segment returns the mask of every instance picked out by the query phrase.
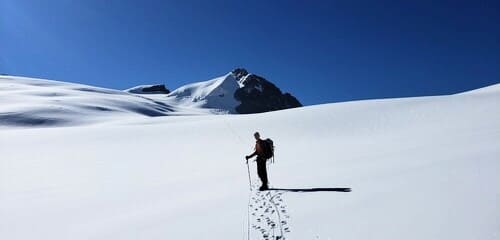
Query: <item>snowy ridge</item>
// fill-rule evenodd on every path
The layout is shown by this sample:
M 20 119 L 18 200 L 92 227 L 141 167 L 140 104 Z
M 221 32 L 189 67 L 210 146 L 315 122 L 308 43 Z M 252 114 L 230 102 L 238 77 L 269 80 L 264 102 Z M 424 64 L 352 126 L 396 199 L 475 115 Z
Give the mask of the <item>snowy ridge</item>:
M 63 126 L 98 123 L 114 119 L 121 119 L 129 117 L 143 117 L 222 114 L 227 113 L 236 113 L 235 108 L 239 103 L 234 97 L 234 93 L 239 87 L 238 82 L 230 72 L 223 76 L 207 81 L 185 85 L 168 94 L 168 90 L 162 85 L 141 85 L 122 91 L 96 87 L 80 84 L 32 78 L 9 76 L 0 76 L 0 99 L 2 103 L 0 107 L 0 127 L 10 127 L 15 126 L 28 127 L 33 126 L 37 127 L 44 126 Z
M 458 94 L 500 94 L 500 84 L 496 84 L 494 85 L 488 86 L 477 89 L 476 89 L 469 91 L 464 92 Z
M 96 87 L 80 84 L 40 79 L 9 76 L 0 76 L 0 127 L 10 127 L 14 126 L 29 127 L 52 126 L 63 126 L 100 123 L 111 120 L 121 120 L 133 117 L 180 116 L 193 115 L 208 115 L 230 113 L 236 113 L 235 108 L 241 103 L 234 98 L 235 92 L 244 86 L 243 81 L 252 74 L 240 75 L 240 80 L 236 79 L 233 73 L 228 74 L 211 80 L 185 85 L 168 94 L 157 92 L 144 92 L 144 89 L 164 89 L 168 91 L 163 85 L 142 85 L 122 91 Z M 498 93 L 500 84 L 468 92 L 462 94 Z M 245 86 L 245 90 L 252 91 L 252 87 Z
M 0 99 L 3 103 L 0 106 L 0 125 L 13 126 L 48 126 L 71 125 L 101 121 L 106 117 L 115 116 L 129 116 L 133 115 L 148 116 L 162 116 L 167 114 L 172 111 L 170 106 L 146 98 L 133 95 L 116 90 L 95 87 L 79 84 L 37 79 L 18 77 L 10 77 L 2 76 L 0 79 Z
M 234 97 L 234 92 L 240 87 L 234 76 L 230 73 L 225 75 L 211 80 L 189 84 L 181 87 L 168 94 L 168 99 L 175 102 L 180 106 L 196 108 L 215 108 L 223 110 L 226 110 L 231 113 L 235 113 L 235 108 L 239 103 Z
M 40 79 L 9 76 L 0 76 L 0 127 L 19 126 L 61 126 L 97 123 L 112 119 L 132 117 L 149 117 L 173 115 L 187 115 L 212 114 L 217 112 L 205 109 L 193 109 L 170 105 L 163 95 L 154 99 L 149 97 L 150 95 L 139 95 L 117 90 L 96 87 L 80 84 Z

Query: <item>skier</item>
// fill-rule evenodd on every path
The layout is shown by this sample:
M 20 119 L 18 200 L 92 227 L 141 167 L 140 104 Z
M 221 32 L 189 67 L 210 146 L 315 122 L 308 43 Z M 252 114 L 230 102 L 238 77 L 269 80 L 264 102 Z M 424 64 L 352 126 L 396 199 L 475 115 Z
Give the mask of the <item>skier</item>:
M 245 156 L 248 165 L 248 159 L 249 159 L 257 155 L 257 160 L 256 158 L 257 165 L 257 169 L 258 175 L 262 183 L 262 185 L 259 189 L 260 191 L 267 190 L 268 190 L 268 179 L 267 175 L 266 162 L 267 158 L 265 156 L 265 151 L 264 140 L 260 139 L 260 135 L 257 131 L 256 133 L 255 131 L 254 136 L 256 140 L 255 150 L 251 155 Z

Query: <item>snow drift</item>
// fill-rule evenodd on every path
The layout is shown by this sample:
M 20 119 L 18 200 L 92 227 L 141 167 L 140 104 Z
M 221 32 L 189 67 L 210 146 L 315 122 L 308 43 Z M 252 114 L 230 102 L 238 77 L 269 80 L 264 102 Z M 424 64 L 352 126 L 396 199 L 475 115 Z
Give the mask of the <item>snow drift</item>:
M 103 121 L 111 116 L 115 117 L 136 115 L 143 116 L 164 116 L 174 112 L 174 108 L 165 103 L 153 100 L 142 96 L 130 94 L 122 91 L 95 87 L 79 84 L 39 79 L 8 76 L 0 76 L 0 126 L 53 126 L 86 124 Z

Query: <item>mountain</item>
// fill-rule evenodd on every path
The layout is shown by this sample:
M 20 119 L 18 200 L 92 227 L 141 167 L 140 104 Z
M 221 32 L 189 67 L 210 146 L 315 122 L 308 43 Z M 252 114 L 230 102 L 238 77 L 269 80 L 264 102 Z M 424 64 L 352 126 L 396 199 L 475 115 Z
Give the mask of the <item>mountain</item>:
M 239 68 L 232 71 L 232 73 L 238 80 L 240 88 L 236 89 L 234 96 L 236 100 L 241 103 L 235 107 L 236 112 L 241 113 L 258 113 L 292 108 L 301 107 L 302 105 L 296 98 L 289 93 L 282 93 L 280 89 L 264 78 L 250 73 L 244 69 Z
M 272 83 L 262 77 L 250 73 L 241 67 L 223 76 L 207 81 L 190 84 L 181 87 L 168 94 L 168 98 L 183 106 L 198 107 L 224 110 L 230 113 L 242 113 L 242 114 L 266 112 L 291 108 L 300 107 L 303 105 L 289 93 L 282 93 L 281 90 Z
M 85 124 L 95 124 L 111 119 L 144 116 L 148 117 L 167 116 L 198 115 L 234 113 L 252 113 L 270 111 L 302 106 L 299 102 L 288 93 L 284 94 L 273 84 L 262 78 L 252 74 L 243 75 L 241 69 L 211 80 L 189 84 L 178 88 L 171 92 L 163 84 L 138 86 L 122 91 L 66 82 L 11 76 L 0 76 L 0 127 L 25 126 L 65 126 Z
M 229 73 L 225 75 L 208 81 L 198 82 L 179 87 L 167 95 L 166 98 L 171 104 L 191 108 L 199 108 L 218 109 L 221 111 L 226 111 L 230 113 L 236 113 L 235 108 L 239 103 L 234 97 L 234 93 L 239 87 L 238 83 L 233 74 Z
M 287 239 L 341 239 L 346 240 L 369 239 L 377 240 L 396 239 L 416 240 L 425 239 L 498 239 L 500 232 L 498 225 L 500 186 L 500 84 L 455 95 L 358 101 L 318 105 L 257 114 L 138 117 L 125 102 L 155 104 L 150 100 L 126 93 L 47 81 L 20 80 L 2 80 L 0 102 L 1 110 L 44 109 L 38 105 L 63 104 L 54 106 L 65 109 L 77 103 L 73 111 L 85 109 L 82 105 L 113 106 L 109 121 L 102 121 L 98 124 L 48 128 L 0 128 L 0 239 L 122 239 L 247 239 L 268 239 L 282 235 Z M 254 191 L 258 181 L 254 162 L 248 161 L 253 188 L 251 192 L 244 156 L 251 152 L 255 143 L 252 134 L 256 131 L 274 140 L 276 147 L 275 163 L 267 165 L 271 186 L 282 190 L 263 192 Z M 339 188 L 350 187 L 352 192 L 316 191 L 324 188 Z M 297 192 L 293 189 L 303 189 L 307 192 Z

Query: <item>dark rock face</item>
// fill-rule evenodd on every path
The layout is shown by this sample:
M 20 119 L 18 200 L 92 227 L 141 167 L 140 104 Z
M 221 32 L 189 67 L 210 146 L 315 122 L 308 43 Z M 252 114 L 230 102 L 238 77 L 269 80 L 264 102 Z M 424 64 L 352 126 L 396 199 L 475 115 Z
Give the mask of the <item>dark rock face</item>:
M 245 76 L 249 74 L 247 70 L 242 68 L 237 68 L 232 71 L 232 74 L 239 80 L 240 80 Z
M 250 74 L 245 69 L 239 68 L 232 71 L 232 74 L 238 79 L 239 83 L 243 85 L 243 87 L 237 90 L 234 95 L 235 99 L 242 103 L 234 109 L 239 113 L 244 114 L 265 112 L 285 109 L 299 107 L 303 106 L 296 98 L 289 93 L 282 93 L 281 90 L 272 83 L 261 77 L 254 74 Z
M 161 85 L 154 85 L 147 87 L 142 88 L 142 92 L 145 93 L 159 93 L 166 94 L 170 93 L 170 90 L 167 89 L 164 84 L 159 84 Z

